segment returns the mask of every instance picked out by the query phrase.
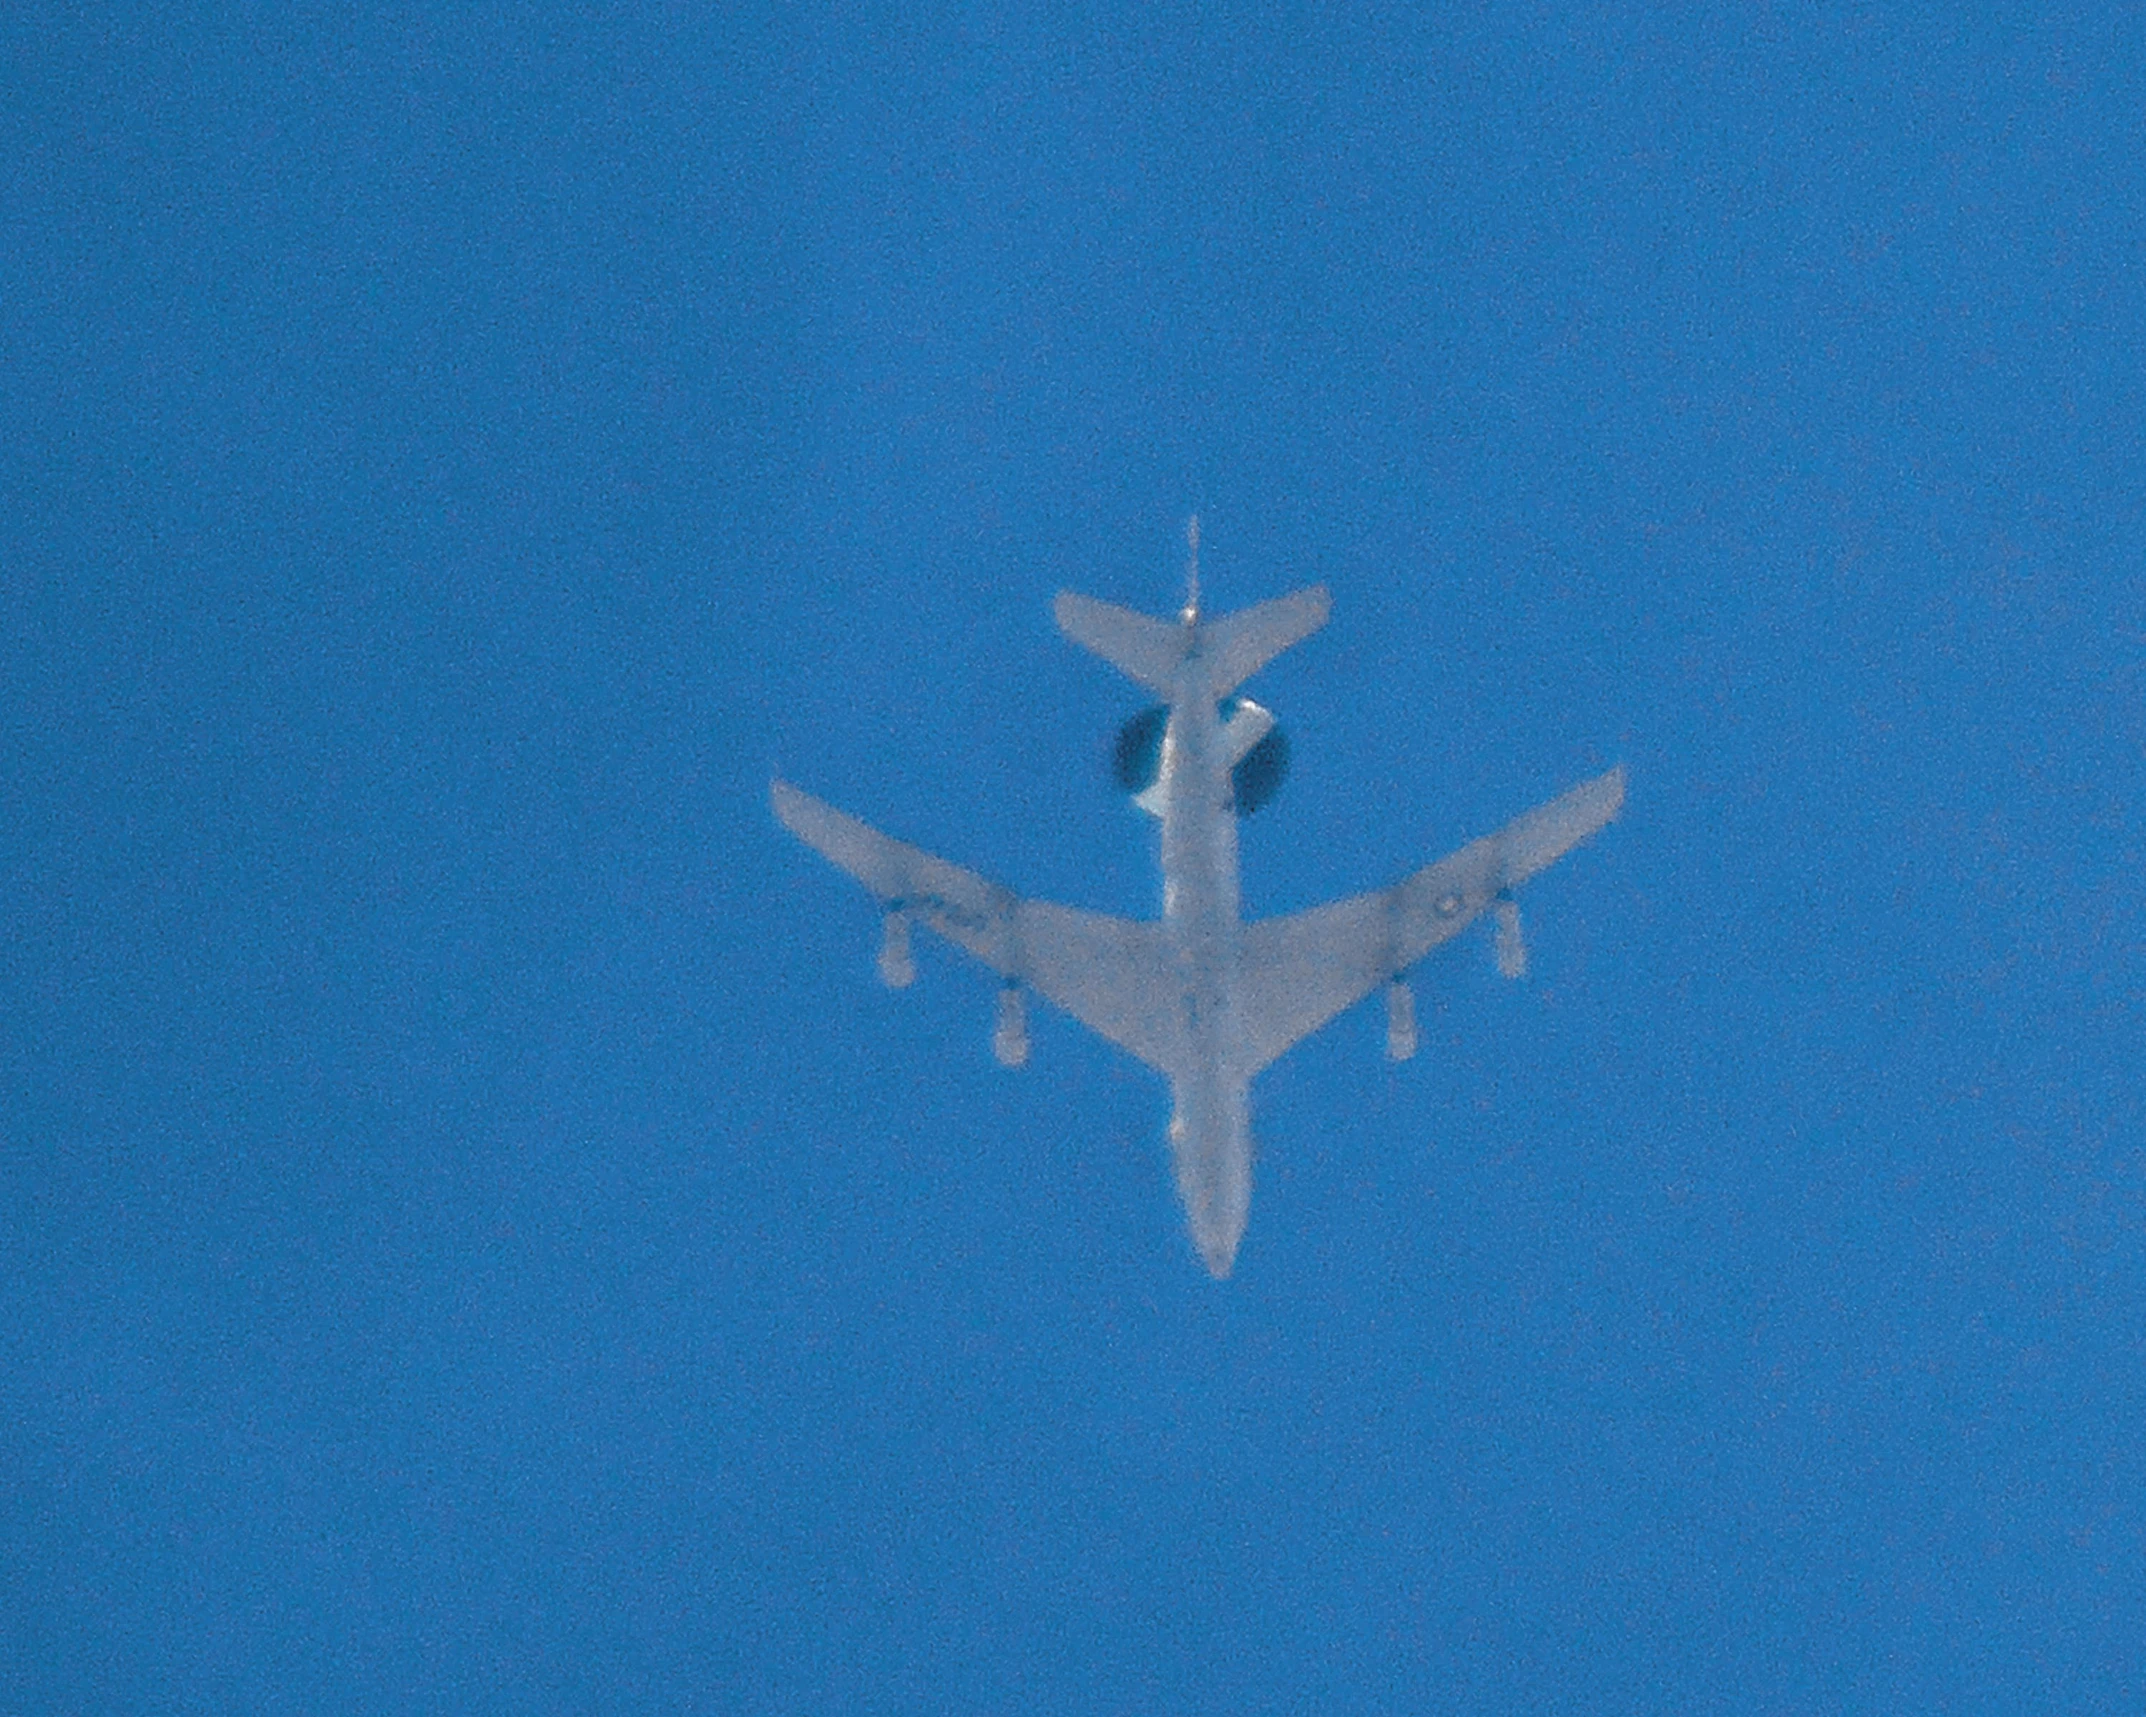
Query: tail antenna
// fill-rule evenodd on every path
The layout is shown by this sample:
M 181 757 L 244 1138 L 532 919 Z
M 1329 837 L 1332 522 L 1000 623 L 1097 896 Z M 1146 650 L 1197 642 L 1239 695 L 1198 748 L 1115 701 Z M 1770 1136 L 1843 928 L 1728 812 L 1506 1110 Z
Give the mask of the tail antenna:
M 1196 513 L 1189 518 L 1187 534 L 1189 554 L 1188 569 L 1188 595 L 1182 618 L 1189 625 L 1197 623 L 1199 616 L 1199 517 Z

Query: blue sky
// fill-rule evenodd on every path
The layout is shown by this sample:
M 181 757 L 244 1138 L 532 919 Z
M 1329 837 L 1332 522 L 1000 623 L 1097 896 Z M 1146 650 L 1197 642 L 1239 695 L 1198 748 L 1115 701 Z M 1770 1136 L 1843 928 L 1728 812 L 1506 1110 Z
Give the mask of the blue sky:
M 2131 1708 L 2146 1692 L 2146 1134 L 2138 1092 L 2146 140 L 2138 21 L 2098 11 L 1477 6 L 1419 23 L 1326 9 L 154 8 L 19 6 L 0 25 L 0 678 L 0 1706 L 101 1711 L 1758 1711 Z M 771 772 L 1033 895 L 1152 912 L 1153 827 L 1110 789 L 1108 741 L 1140 696 L 1052 630 L 1057 589 L 1167 610 L 1194 509 L 1214 605 L 1328 583 L 1333 621 L 1253 683 L 1293 736 L 1295 772 L 1244 833 L 1247 906 L 1280 912 L 1386 881 L 1617 760 L 1631 771 L 1625 819 L 1527 891 L 1533 973 L 1506 986 L 1473 936 L 1418 973 L 1424 1054 L 1389 1067 L 1374 1009 L 1347 1015 L 1262 1080 L 1252 1223 L 1230 1282 L 1198 1268 L 1169 1188 L 1161 1084 L 1054 1015 L 1018 1077 L 992 1063 L 990 982 L 932 946 L 912 992 L 877 988 L 870 904 L 772 824 Z

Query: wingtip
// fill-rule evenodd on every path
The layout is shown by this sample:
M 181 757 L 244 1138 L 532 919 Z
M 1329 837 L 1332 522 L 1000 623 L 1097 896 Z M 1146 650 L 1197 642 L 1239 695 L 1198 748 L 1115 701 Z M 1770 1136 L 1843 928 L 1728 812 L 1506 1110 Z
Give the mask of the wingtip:
M 1093 598 L 1088 598 L 1069 590 L 1059 590 L 1052 600 L 1052 614 L 1055 623 L 1063 638 L 1087 648 L 1081 627 L 1082 616 L 1087 612 L 1099 606 Z
M 806 796 L 777 776 L 770 778 L 769 793 L 770 807 L 778 822 L 795 831 L 797 814 L 806 801 Z

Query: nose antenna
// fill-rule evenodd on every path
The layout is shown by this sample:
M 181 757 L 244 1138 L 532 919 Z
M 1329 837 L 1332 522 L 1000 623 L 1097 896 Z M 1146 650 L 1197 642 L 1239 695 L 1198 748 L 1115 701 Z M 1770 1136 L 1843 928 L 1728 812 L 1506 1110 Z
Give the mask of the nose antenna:
M 1195 513 L 1188 521 L 1188 594 L 1182 617 L 1184 624 L 1195 625 L 1199 618 L 1199 518 Z

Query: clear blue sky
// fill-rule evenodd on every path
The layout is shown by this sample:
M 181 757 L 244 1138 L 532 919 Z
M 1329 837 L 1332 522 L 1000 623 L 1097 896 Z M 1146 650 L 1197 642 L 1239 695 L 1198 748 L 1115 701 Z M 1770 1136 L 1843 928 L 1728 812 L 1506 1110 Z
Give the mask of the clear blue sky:
M 1826 1711 L 2135 1709 L 2146 1694 L 2146 1129 L 2140 1097 L 2146 515 L 2146 39 L 2118 10 L 1472 6 L 1408 24 L 1324 8 L 56 6 L 30 2 L 0 24 L 0 1709 L 28 1712 Z M 1205 1277 L 1170 1193 L 1161 1084 L 1054 1015 L 1018 1077 L 991 1061 L 989 980 L 932 946 L 910 993 L 877 988 L 870 903 L 772 824 L 772 771 L 1026 892 L 1127 913 L 1154 910 L 1153 828 L 1108 785 L 1108 740 L 1140 697 L 1051 629 L 1057 589 L 1166 610 L 1195 508 L 1217 606 L 1327 582 L 1334 620 L 1252 685 L 1294 737 L 1293 778 L 1245 832 L 1247 904 L 1267 913 L 1384 882 L 1618 759 L 1631 770 L 1626 818 L 1528 891 L 1533 974 L 1506 986 L 1473 935 L 1419 973 L 1424 1055 L 1390 1068 L 1372 1008 L 1344 1017 L 1261 1082 L 1253 1217 L 1233 1280 Z

